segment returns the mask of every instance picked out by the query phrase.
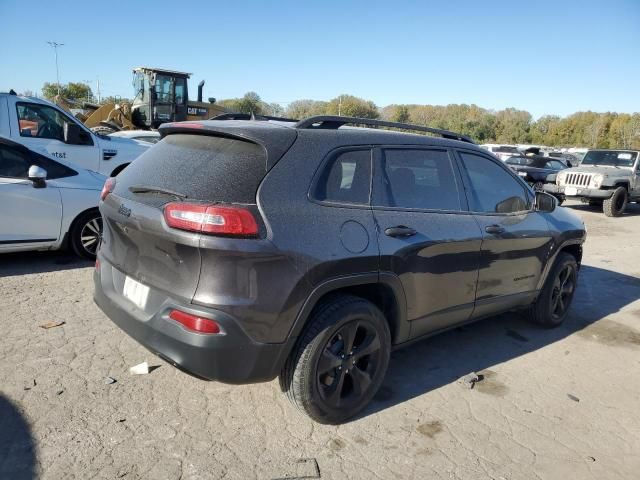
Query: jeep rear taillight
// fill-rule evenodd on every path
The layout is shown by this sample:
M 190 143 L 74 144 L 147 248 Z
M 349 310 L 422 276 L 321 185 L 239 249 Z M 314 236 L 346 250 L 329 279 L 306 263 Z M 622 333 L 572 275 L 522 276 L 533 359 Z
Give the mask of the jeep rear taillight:
M 113 191 L 115 187 L 116 181 L 115 177 L 109 177 L 105 182 L 105 183 L 102 189 L 100 196 L 101 201 L 104 201 L 107 196 Z
M 164 208 L 164 217 L 168 226 L 177 229 L 201 233 L 238 236 L 254 237 L 258 235 L 258 226 L 254 216 L 250 210 L 241 207 L 175 202 L 167 204 Z

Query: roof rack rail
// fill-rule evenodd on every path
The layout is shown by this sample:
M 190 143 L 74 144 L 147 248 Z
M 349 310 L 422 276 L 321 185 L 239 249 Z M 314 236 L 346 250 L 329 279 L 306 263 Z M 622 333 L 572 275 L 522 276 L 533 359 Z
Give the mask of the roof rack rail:
M 260 115 L 244 113 L 224 113 L 211 118 L 208 120 L 251 120 L 266 121 L 271 120 L 276 121 L 295 122 L 299 122 L 299 119 L 294 119 L 283 117 L 272 116 L 264 115 Z
M 293 126 L 298 129 L 310 129 L 314 128 L 323 129 L 336 129 L 344 125 L 350 124 L 361 125 L 376 127 L 387 127 L 408 130 L 426 132 L 441 136 L 441 137 L 471 143 L 476 143 L 469 137 L 461 134 L 446 130 L 417 125 L 356 117 L 330 116 L 313 116 L 300 121 Z

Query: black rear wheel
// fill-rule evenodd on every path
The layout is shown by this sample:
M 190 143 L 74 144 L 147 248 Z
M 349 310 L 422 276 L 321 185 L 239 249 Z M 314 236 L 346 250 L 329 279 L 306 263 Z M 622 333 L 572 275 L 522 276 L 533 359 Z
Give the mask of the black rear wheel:
M 327 299 L 313 312 L 310 322 L 280 375 L 280 385 L 293 404 L 313 419 L 321 423 L 337 424 L 355 415 L 367 405 L 382 383 L 388 364 L 390 352 L 390 335 L 387 321 L 377 307 L 364 299 L 348 295 L 339 295 Z

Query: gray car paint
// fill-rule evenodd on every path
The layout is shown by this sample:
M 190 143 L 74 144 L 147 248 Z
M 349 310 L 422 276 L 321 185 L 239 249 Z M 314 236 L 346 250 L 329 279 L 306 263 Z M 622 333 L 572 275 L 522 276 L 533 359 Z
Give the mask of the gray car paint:
M 256 193 L 256 208 L 264 225 L 264 235 L 258 239 L 224 238 L 179 231 L 167 227 L 157 206 L 143 205 L 111 195 L 100 205 L 105 221 L 105 235 L 99 256 L 119 271 L 151 286 L 156 298 L 141 315 L 153 319 L 169 301 L 222 313 L 236 323 L 251 345 L 280 345 L 280 349 L 261 380 L 276 376 L 315 305 L 324 296 L 337 289 L 382 286 L 390 304 L 387 309 L 394 345 L 478 318 L 528 304 L 536 298 L 556 252 L 567 245 L 581 244 L 586 236 L 580 218 L 562 208 L 550 213 L 533 211 L 517 215 L 478 215 L 465 211 L 456 213 L 410 212 L 314 201 L 309 191 L 321 164 L 337 148 L 358 146 L 366 148 L 385 145 L 424 146 L 471 150 L 490 159 L 480 147 L 459 141 L 369 129 L 308 130 L 254 121 L 198 122 L 198 134 L 220 134 L 252 140 L 266 147 L 268 172 Z M 389 225 L 408 224 L 420 232 L 409 240 L 390 239 L 380 232 Z M 188 123 L 166 126 L 162 135 L 193 130 Z M 490 222 L 505 226 L 504 234 L 486 235 L 483 227 Z M 117 304 L 121 293 L 116 290 L 96 293 L 104 304 L 104 294 Z M 125 217 L 117 212 L 124 203 L 131 214 Z M 502 166 L 517 181 L 522 183 L 509 168 Z M 103 288 L 101 279 L 96 279 L 97 290 Z

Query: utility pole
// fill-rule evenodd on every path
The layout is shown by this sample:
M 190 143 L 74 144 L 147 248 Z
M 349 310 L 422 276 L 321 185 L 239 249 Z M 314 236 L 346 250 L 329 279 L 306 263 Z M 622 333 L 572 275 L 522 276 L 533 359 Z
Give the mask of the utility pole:
M 88 89 L 87 92 L 87 102 L 91 102 L 90 96 L 89 92 L 91 88 L 91 81 L 89 80 L 83 80 L 83 82 L 82 83 L 86 85 Z
M 342 95 L 340 95 L 339 98 L 338 115 L 339 116 L 341 116 L 341 111 L 342 99 Z
M 56 69 L 56 73 L 57 87 L 58 95 L 60 95 L 60 87 L 59 74 L 58 61 L 57 48 L 63 46 L 64 46 L 64 44 L 55 42 L 53 41 L 47 41 L 48 44 L 52 47 L 53 47 L 55 54 Z
M 97 92 L 98 104 L 100 104 L 101 100 L 100 87 L 100 83 L 99 78 L 98 76 L 96 83 L 97 81 Z

